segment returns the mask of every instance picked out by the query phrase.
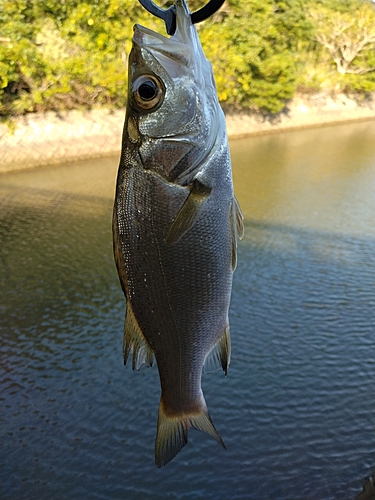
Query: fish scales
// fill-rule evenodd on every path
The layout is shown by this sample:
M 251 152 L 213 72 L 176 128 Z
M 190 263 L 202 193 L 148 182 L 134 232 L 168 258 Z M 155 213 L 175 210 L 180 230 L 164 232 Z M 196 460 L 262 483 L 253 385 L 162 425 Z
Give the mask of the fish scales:
M 229 152 L 223 115 L 217 101 L 209 63 L 204 57 L 185 2 L 177 0 L 177 34 L 169 39 L 136 25 L 129 65 L 129 97 L 116 191 L 113 226 L 115 259 L 127 304 L 124 339 L 124 360 L 133 349 L 133 368 L 138 369 L 143 362 L 150 365 L 155 355 L 162 389 L 155 450 L 156 465 L 161 466 L 171 460 L 186 443 L 188 427 L 194 427 L 210 434 L 223 446 L 222 440 L 211 422 L 201 388 L 202 367 L 212 349 L 226 372 L 230 354 L 228 315 L 237 236 L 241 233 L 241 214 L 234 200 Z M 149 97 L 155 98 L 152 87 L 155 79 L 161 87 L 155 107 L 140 109 L 144 102 L 135 103 L 133 99 L 145 97 L 145 106 L 150 106 Z M 144 95 L 134 97 L 134 82 L 145 77 L 146 87 L 141 89 Z M 174 43 L 180 56 L 173 59 Z M 172 61 L 165 61 L 165 52 L 172 56 Z M 209 75 L 196 74 L 204 64 L 203 70 Z M 199 66 L 192 64 L 193 57 L 198 58 Z M 185 106 L 172 106 L 175 101 Z M 179 60 L 185 61 L 181 69 Z M 160 45 L 164 51 L 160 57 Z
M 132 264 L 127 271 L 128 289 L 133 311 L 142 332 L 147 332 L 147 340 L 157 358 L 160 371 L 161 365 L 185 371 L 188 375 L 192 370 L 189 364 L 199 358 L 200 371 L 194 371 L 196 385 L 200 387 L 200 372 L 206 355 L 223 333 L 225 325 L 228 298 L 223 291 L 230 289 L 232 273 L 229 265 L 231 248 L 225 241 L 231 230 L 228 217 L 222 218 L 215 217 L 217 209 L 214 198 L 205 206 L 191 233 L 171 247 L 165 243 L 165 237 L 174 215 L 186 198 L 185 189 L 167 185 L 148 172 L 129 171 L 128 185 L 136 185 L 138 189 L 130 189 L 123 200 L 125 217 L 123 251 L 132 257 Z M 222 235 L 222 241 L 212 236 L 217 232 Z M 206 231 L 207 221 L 215 232 Z M 222 288 L 216 287 L 219 278 Z M 228 200 L 227 213 L 231 207 Z M 179 394 L 173 394 L 176 401 Z

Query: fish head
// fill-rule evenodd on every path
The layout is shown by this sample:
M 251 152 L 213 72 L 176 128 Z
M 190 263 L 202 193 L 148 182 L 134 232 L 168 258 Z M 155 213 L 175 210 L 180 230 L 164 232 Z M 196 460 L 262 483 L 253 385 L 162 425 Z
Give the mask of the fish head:
M 166 37 L 140 25 L 135 25 L 132 48 L 129 58 L 129 80 L 127 114 L 124 133 L 124 141 L 138 151 L 143 168 L 153 170 L 168 180 L 183 184 L 188 182 L 187 170 L 191 173 L 210 150 L 217 136 L 218 120 L 217 115 L 221 110 L 217 98 L 215 84 L 211 65 L 204 55 L 195 26 L 192 23 L 185 0 L 176 0 L 176 33 L 171 37 Z

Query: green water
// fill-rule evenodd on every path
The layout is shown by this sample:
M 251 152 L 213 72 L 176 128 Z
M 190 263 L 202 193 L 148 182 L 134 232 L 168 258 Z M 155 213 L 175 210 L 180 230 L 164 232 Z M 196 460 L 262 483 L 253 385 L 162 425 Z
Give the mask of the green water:
M 79 499 L 270 499 L 287 500 L 352 499 L 360 491 L 365 477 L 374 469 L 374 413 L 372 393 L 375 381 L 374 332 L 375 232 L 375 121 L 243 139 L 231 142 L 235 188 L 245 216 L 246 235 L 239 246 L 239 259 L 234 281 L 231 309 L 232 361 L 226 378 L 219 372 L 203 376 L 204 391 L 212 418 L 227 446 L 227 452 L 202 433 L 191 431 L 187 447 L 169 464 L 159 471 L 152 462 L 159 395 L 159 379 L 155 368 L 134 372 L 123 366 L 121 350 L 124 304 L 112 256 L 111 217 L 118 158 L 108 158 L 0 176 L 0 256 L 1 430 L 2 500 Z

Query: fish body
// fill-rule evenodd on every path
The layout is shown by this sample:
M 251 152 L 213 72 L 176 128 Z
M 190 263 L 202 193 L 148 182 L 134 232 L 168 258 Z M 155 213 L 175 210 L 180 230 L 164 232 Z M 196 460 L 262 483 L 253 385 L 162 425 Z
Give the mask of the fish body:
M 154 458 L 159 467 L 170 461 L 187 442 L 188 428 L 194 427 L 210 434 L 223 446 L 222 441 L 211 421 L 201 388 L 202 369 L 210 353 L 214 365 L 220 364 L 226 373 L 230 356 L 230 345 L 228 315 L 233 273 L 236 263 L 237 238 L 243 231 L 241 213 L 233 193 L 231 167 L 224 116 L 217 99 L 211 66 L 204 56 L 196 30 L 192 24 L 185 0 L 176 0 L 177 31 L 170 39 L 138 25 L 134 27 L 133 45 L 129 60 L 129 91 L 113 218 L 114 251 L 116 264 L 127 304 L 124 337 L 124 362 L 132 349 L 133 369 L 139 369 L 142 363 L 150 366 L 156 357 L 161 385 L 161 396 Z

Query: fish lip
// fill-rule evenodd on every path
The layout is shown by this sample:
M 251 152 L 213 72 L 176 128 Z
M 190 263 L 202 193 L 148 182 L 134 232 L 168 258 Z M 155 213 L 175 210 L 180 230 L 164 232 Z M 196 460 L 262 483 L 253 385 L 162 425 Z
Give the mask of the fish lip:
M 188 6 L 186 0 L 174 0 L 174 4 L 176 20 L 176 30 L 174 34 L 169 38 L 162 35 L 149 29 L 137 24 L 133 27 L 146 35 L 150 35 L 162 41 L 171 40 L 171 39 L 175 42 L 177 41 L 183 44 L 189 45 L 194 37 L 192 34 L 190 29 L 193 25 L 191 18 L 191 14 Z M 132 39 L 137 42 L 136 38 L 139 33 Z
M 164 44 L 171 39 L 157 32 L 150 29 L 139 24 L 135 24 L 133 30 L 134 28 L 133 38 L 133 42 L 142 47 L 148 47 L 146 46 L 154 47 L 154 44 L 146 43 L 145 41 L 145 37 L 153 38 L 160 43 L 155 45 Z
M 176 53 L 176 59 L 179 60 L 178 51 L 182 51 L 187 49 L 191 50 L 191 46 L 188 41 L 184 41 L 178 40 L 175 36 L 167 37 L 159 33 L 139 24 L 135 24 L 133 28 L 134 31 L 133 36 L 133 43 L 146 50 L 160 52 L 167 52 L 169 57 L 173 59 L 173 53 Z
M 176 16 L 176 32 L 170 37 L 165 36 L 157 32 L 138 24 L 134 24 L 133 44 L 148 52 L 154 57 L 163 65 L 162 61 L 173 60 L 179 64 L 182 72 L 189 72 L 195 81 L 194 73 L 200 73 L 202 64 L 206 60 L 202 50 L 198 35 L 195 27 L 192 23 L 189 9 L 186 0 L 175 0 Z
M 192 48 L 190 44 L 180 40 L 173 36 L 169 38 L 141 25 L 138 24 L 134 25 L 133 44 L 141 50 L 147 51 L 153 57 L 164 67 L 169 75 L 168 67 L 162 62 L 170 60 L 179 64 L 179 73 L 192 73 L 192 69 L 194 66 L 192 55 Z M 171 71 L 173 75 L 176 71 Z

